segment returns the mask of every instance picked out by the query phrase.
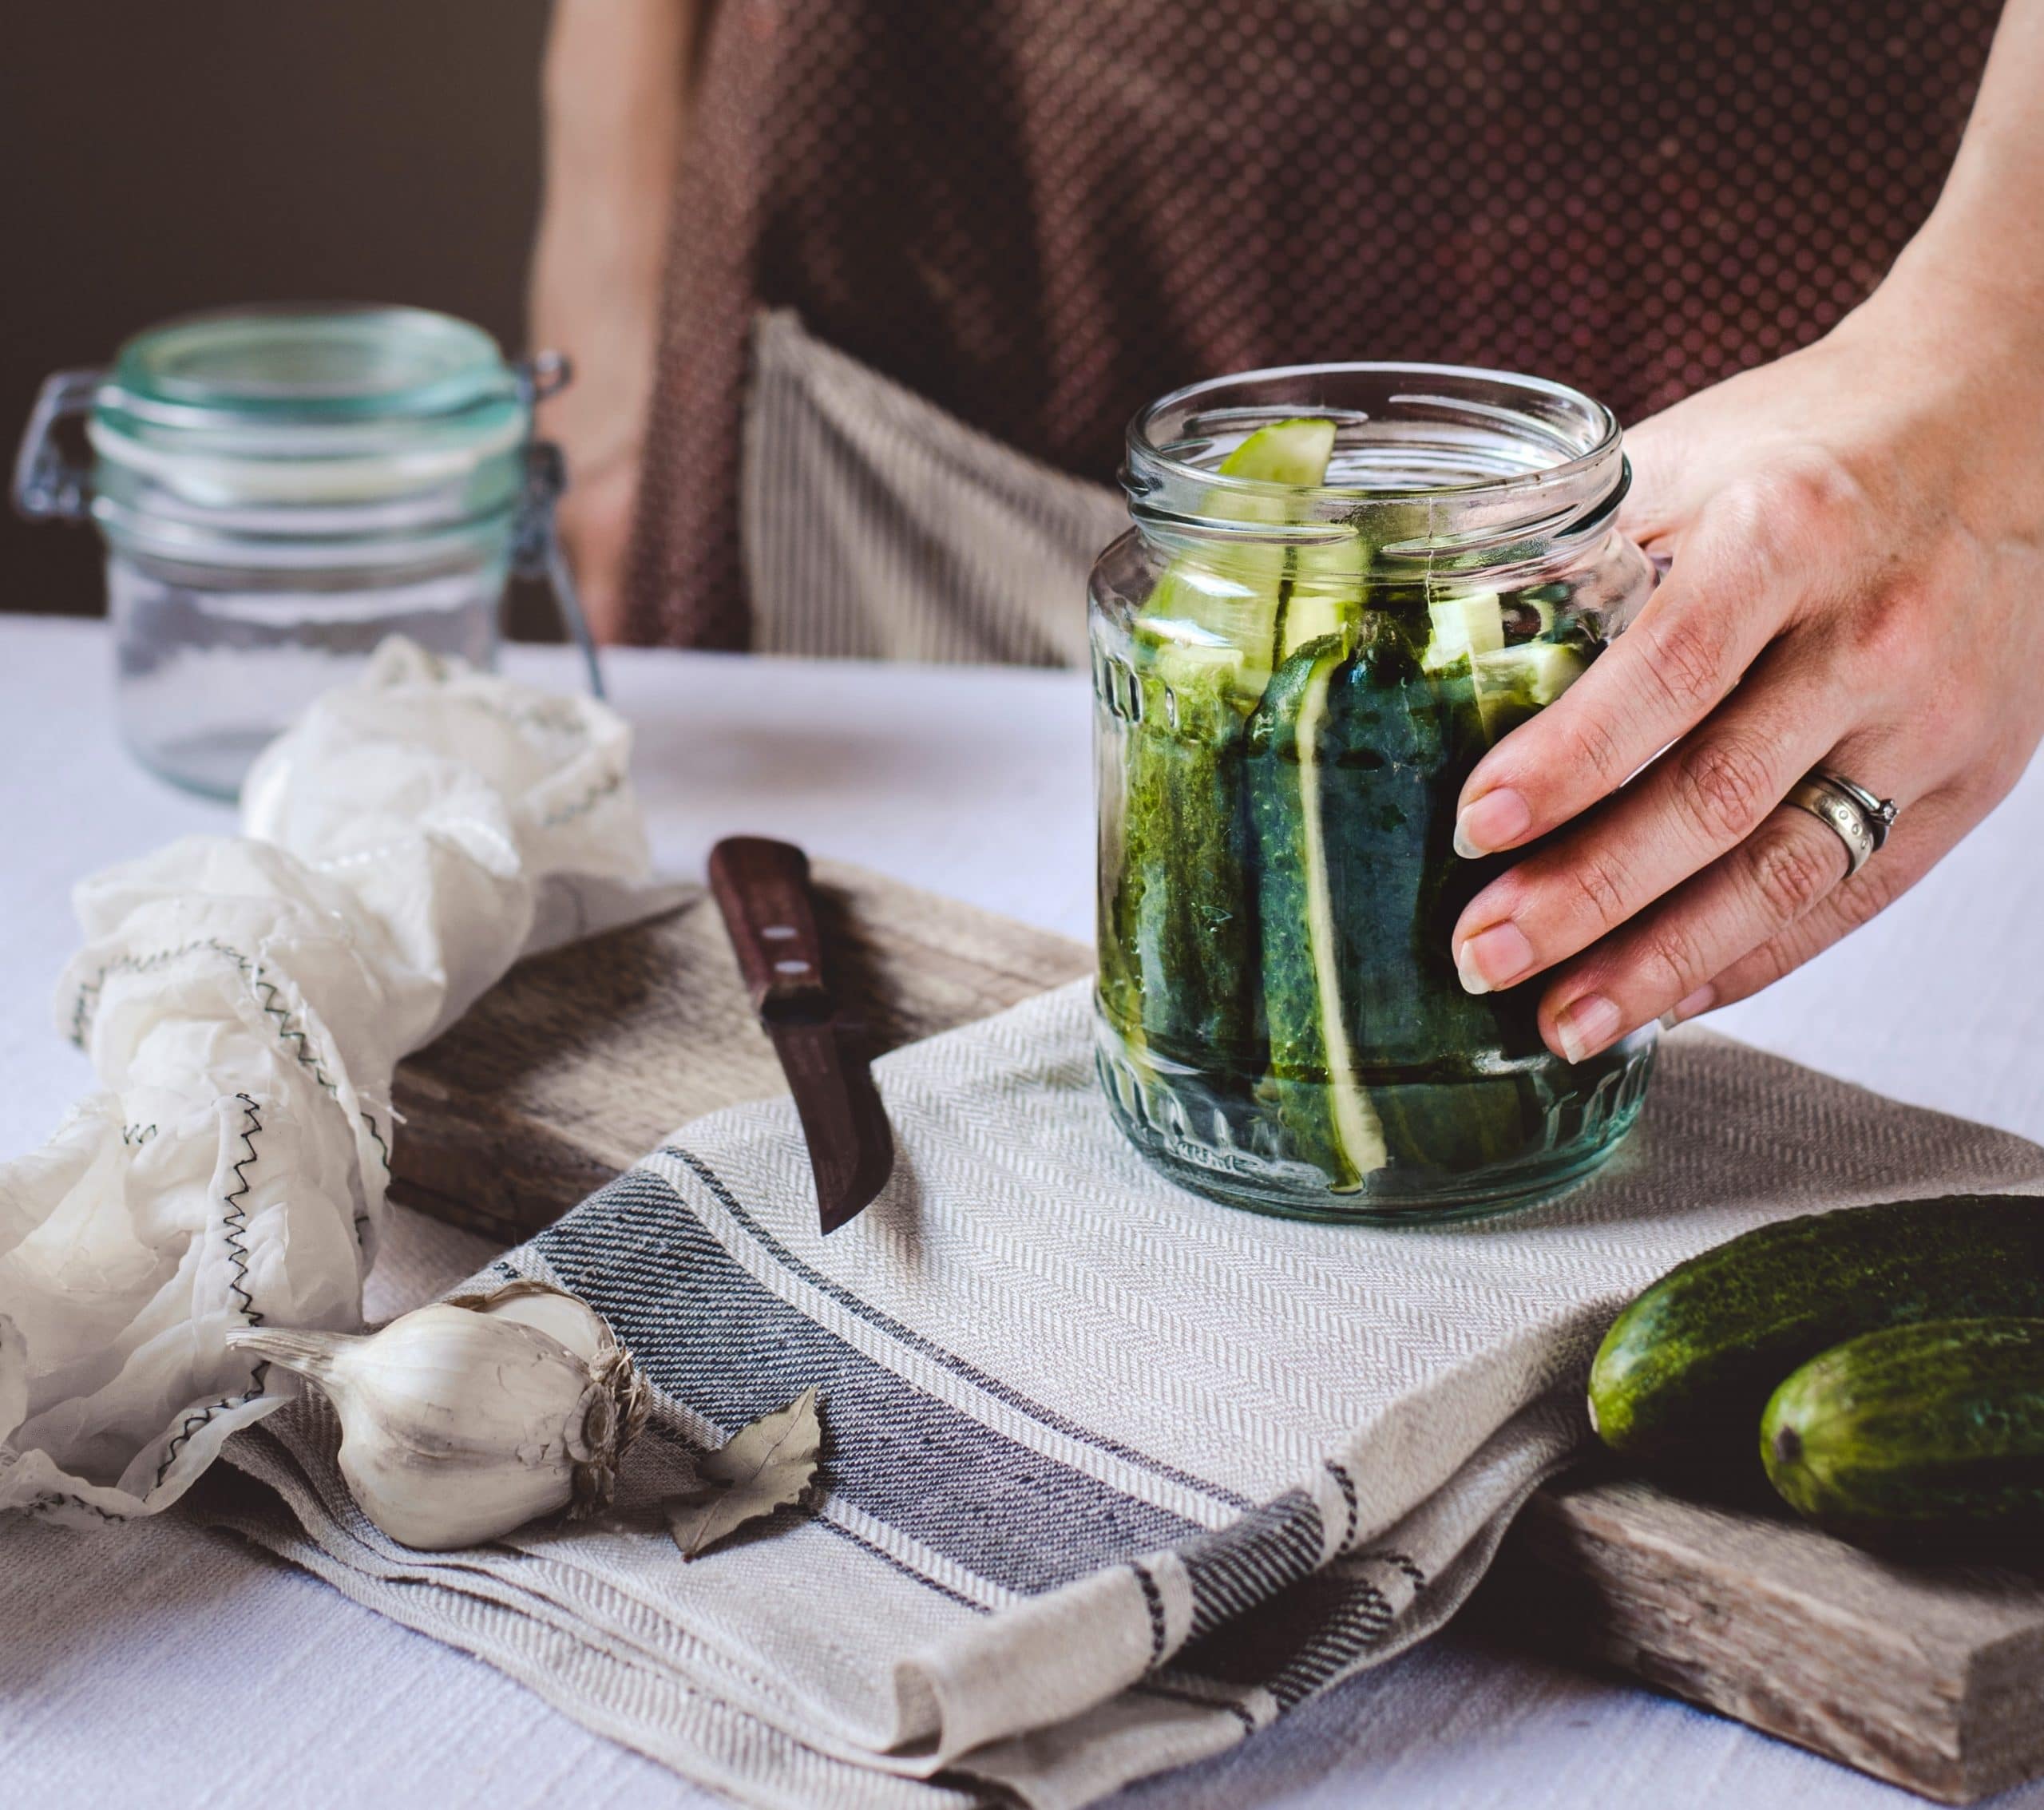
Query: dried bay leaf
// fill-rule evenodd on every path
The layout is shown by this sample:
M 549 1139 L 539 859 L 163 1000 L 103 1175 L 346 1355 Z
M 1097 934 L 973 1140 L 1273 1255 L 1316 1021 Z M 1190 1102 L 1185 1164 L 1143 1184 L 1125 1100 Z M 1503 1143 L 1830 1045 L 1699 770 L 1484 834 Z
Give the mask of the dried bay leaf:
M 692 1559 L 744 1524 L 798 1500 L 814 1478 L 820 1454 L 821 1433 L 816 1388 L 812 1385 L 783 1409 L 756 1420 L 697 1463 L 698 1487 L 662 1503 L 671 1533 L 685 1559 Z

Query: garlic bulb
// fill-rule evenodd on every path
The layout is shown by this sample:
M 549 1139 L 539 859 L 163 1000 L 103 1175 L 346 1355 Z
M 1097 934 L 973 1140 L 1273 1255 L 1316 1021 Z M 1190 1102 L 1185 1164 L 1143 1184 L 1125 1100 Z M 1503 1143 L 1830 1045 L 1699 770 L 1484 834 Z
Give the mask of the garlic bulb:
M 611 1500 L 618 1460 L 645 1421 L 648 1390 L 601 1317 L 577 1298 L 543 1284 L 521 1281 L 485 1294 L 456 1297 L 406 1313 L 374 1333 L 355 1335 L 253 1327 L 229 1332 L 228 1344 L 307 1376 L 330 1396 L 343 1426 L 339 1467 L 358 1504 L 384 1533 L 414 1548 L 446 1551 L 498 1537 L 534 1519 L 567 1509 L 572 1517 L 592 1513 Z

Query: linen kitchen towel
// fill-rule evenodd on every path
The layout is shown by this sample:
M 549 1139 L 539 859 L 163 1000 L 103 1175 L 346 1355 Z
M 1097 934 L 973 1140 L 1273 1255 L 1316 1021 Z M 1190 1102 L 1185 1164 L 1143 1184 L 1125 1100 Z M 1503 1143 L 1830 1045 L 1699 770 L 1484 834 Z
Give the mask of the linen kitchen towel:
M 2044 1193 L 2044 1150 L 2014 1137 L 1894 1103 L 1702 1032 L 1673 1037 L 1639 1130 L 1599 1176 L 1548 1206 L 1495 1219 L 1395 1231 L 1267 1220 L 1196 1199 L 1147 1169 L 1111 1125 L 1093 1080 L 1089 1003 L 1081 985 L 894 1054 L 877 1065 L 900 1155 L 889 1192 L 827 1243 L 817 1233 L 806 1147 L 786 1099 L 706 1117 L 494 1268 L 568 1287 L 604 1312 L 664 1401 L 608 1523 L 526 1531 L 486 1549 L 428 1555 L 394 1546 L 353 1508 L 336 1470 L 331 1412 L 307 1400 L 232 1442 L 227 1456 L 267 1488 L 214 1491 L 212 1513 L 383 1613 L 486 1658 L 585 1723 L 750 1804 L 912 1807 L 1015 1799 L 1051 1810 L 1218 1752 L 1435 1629 L 1468 1595 L 1516 1507 L 1586 1438 L 1582 1385 L 1593 1346 L 1622 1301 L 1682 1258 L 1771 1218 L 1913 1194 L 1984 1189 Z M 821 1502 L 684 1564 L 653 1508 L 691 1474 L 690 1447 L 711 1444 L 814 1383 L 827 1429 Z

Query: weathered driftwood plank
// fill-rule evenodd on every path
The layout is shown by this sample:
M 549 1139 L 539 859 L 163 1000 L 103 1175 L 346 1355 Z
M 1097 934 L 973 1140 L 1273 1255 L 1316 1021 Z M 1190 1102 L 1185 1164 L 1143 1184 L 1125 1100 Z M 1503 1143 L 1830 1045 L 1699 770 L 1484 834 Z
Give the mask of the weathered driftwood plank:
M 1799 1524 L 1689 1503 L 1636 1480 L 1587 1475 L 1541 1491 L 1515 1527 L 1474 1610 L 1530 1645 L 1567 1647 L 1816 1751 L 1947 1802 L 1965 1802 L 2044 1771 L 2044 1583 L 2004 1571 L 1915 1570 L 1871 1557 Z M 774 1052 L 749 1011 L 719 917 L 704 896 L 665 918 L 521 964 L 449 1035 L 399 1068 L 394 1195 L 408 1204 L 511 1242 L 549 1222 L 687 1120 L 716 1107 L 783 1091 Z M 826 941 L 881 1050 L 969 1021 L 1089 971 L 1092 954 L 1081 945 L 856 869 L 818 863 Z
M 394 1198 L 443 1218 L 513 1243 L 549 1223 L 685 1122 L 716 1107 L 786 1091 L 774 1050 L 751 1012 L 718 909 L 705 893 L 664 917 L 522 963 L 445 1036 L 400 1066 L 394 1097 L 402 1127 L 394 1147 Z M 984 1016 L 1091 970 L 1091 952 L 1069 940 L 857 869 L 818 862 L 814 872 L 827 956 L 881 1051 Z
M 2044 1772 L 2044 1581 L 1994 1566 L 1917 1566 L 1873 1556 L 1789 1518 L 1710 1506 L 1673 1495 L 1650 1483 L 1589 1467 L 1539 1492 L 1513 1527 L 1476 1611 L 1523 1644 L 1563 1648 L 1615 1665 L 1676 1694 L 1943 1802 L 1966 1803 Z

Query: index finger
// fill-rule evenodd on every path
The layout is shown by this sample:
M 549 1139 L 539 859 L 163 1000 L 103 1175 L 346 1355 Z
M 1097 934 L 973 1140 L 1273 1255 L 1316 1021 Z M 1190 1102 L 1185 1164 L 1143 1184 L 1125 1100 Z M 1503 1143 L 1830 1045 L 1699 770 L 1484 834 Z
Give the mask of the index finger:
M 1611 793 L 1666 747 L 1695 727 L 1725 697 L 1787 620 L 1792 600 L 1785 575 L 1789 563 L 1765 558 L 1759 535 L 1721 513 L 1688 535 L 1676 565 L 1639 614 L 1561 697 L 1506 737 L 1480 762 L 1463 788 L 1456 833 L 1457 852 L 1471 857 L 1506 850 L 1549 833 Z

